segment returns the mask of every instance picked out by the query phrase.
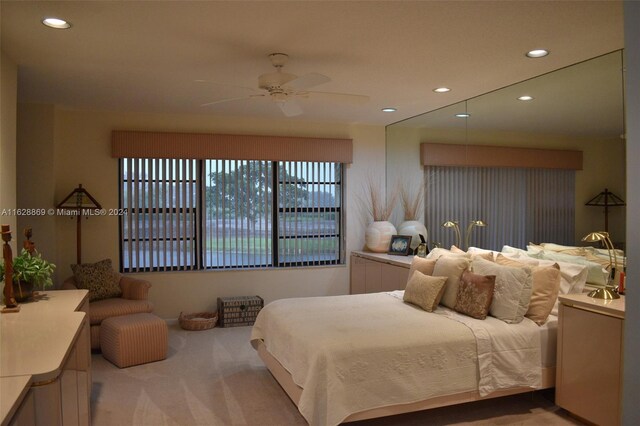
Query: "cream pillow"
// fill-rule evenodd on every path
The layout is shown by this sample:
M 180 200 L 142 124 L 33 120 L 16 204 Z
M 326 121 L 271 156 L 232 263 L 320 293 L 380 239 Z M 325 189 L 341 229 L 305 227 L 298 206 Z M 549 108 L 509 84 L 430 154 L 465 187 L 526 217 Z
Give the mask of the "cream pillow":
M 443 256 L 452 256 L 464 258 L 468 258 L 471 256 L 466 253 L 462 251 L 458 252 L 454 252 L 446 249 L 437 247 L 437 248 L 432 249 L 429 253 L 426 258 L 431 259 L 437 259 Z
M 482 275 L 496 275 L 496 280 L 494 294 L 490 310 L 491 315 L 507 323 L 518 323 L 522 321 L 528 309 L 531 297 L 532 289 L 532 273 L 530 267 L 513 267 L 505 266 L 479 258 L 473 261 L 473 272 Z
M 412 276 L 415 271 L 419 271 L 426 275 L 433 275 L 433 271 L 436 263 L 436 259 L 429 259 L 423 258 L 416 256 L 414 256 L 410 266 L 407 282 L 411 279 Z
M 443 276 L 447 277 L 447 280 L 443 295 L 440 303 L 445 306 L 452 309 L 455 307 L 460 279 L 464 271 L 469 268 L 469 260 L 465 257 L 451 255 L 447 256 L 442 256 L 437 259 L 433 273 L 434 276 Z
M 561 277 L 559 264 L 555 263 L 550 266 L 531 266 L 532 272 L 532 293 L 528 309 L 525 316 L 540 325 L 544 323 L 551 312 L 556 302 L 560 286 Z M 499 254 L 496 259 L 496 263 L 503 265 L 517 267 L 526 267 L 527 265 L 512 259 L 507 258 Z
M 436 308 L 443 294 L 444 289 L 447 277 L 437 277 L 426 275 L 421 272 L 416 270 L 408 281 L 403 298 L 404 301 L 415 305 L 428 312 L 433 312 Z

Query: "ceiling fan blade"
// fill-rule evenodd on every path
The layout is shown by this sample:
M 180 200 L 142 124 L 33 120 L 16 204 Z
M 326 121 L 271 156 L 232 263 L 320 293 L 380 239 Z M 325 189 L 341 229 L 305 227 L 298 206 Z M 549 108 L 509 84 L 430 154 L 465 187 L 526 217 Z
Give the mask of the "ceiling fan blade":
M 291 89 L 296 90 L 304 90 L 327 82 L 331 81 L 329 77 L 318 73 L 310 73 L 305 75 L 301 76 L 287 82 L 284 86 Z
M 246 100 L 259 97 L 264 97 L 267 95 L 263 94 L 257 94 L 259 95 L 254 95 L 238 97 L 228 98 L 202 104 L 201 103 L 201 107 L 204 107 L 222 103 L 238 100 Z
M 284 102 L 276 102 L 286 117 L 291 117 L 301 115 L 303 112 L 302 108 L 294 101 L 288 101 Z
M 205 84 L 214 85 L 232 88 L 236 88 L 248 90 L 255 92 L 258 92 L 258 89 L 250 87 L 237 85 L 233 84 L 216 82 L 207 80 L 197 79 L 199 80 L 194 80 L 195 83 L 201 84 Z
M 366 103 L 370 101 L 370 97 L 365 95 L 343 93 L 325 92 L 309 91 L 297 94 L 302 97 L 307 97 L 317 99 L 324 99 L 332 101 L 343 102 L 354 104 L 362 104 Z

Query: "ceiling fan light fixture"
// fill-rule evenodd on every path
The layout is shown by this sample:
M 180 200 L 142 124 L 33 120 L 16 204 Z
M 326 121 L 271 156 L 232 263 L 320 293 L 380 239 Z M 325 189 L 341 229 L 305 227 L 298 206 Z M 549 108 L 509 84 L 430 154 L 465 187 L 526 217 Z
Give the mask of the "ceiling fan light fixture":
M 71 25 L 68 21 L 58 18 L 52 17 L 47 17 L 49 18 L 45 18 L 41 21 L 45 26 L 56 29 L 68 29 L 72 26 Z
M 533 49 L 535 50 L 531 50 L 526 53 L 526 56 L 530 58 L 539 58 L 547 56 L 549 53 L 549 51 L 545 49 Z
M 386 107 L 381 109 L 383 110 L 381 111 L 386 112 L 396 112 L 397 110 L 397 108 L 391 107 Z
M 439 93 L 445 93 L 451 91 L 451 89 L 446 87 L 440 87 L 433 89 L 434 92 Z

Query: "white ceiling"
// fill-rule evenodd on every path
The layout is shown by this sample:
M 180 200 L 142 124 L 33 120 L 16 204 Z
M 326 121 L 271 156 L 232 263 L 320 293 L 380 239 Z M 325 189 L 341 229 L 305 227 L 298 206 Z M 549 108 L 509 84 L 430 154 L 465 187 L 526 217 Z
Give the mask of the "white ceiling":
M 387 124 L 488 92 L 623 47 L 622 1 L 338 1 L 224 1 L 171 1 L 104 1 L 1 1 L 1 49 L 19 65 L 19 102 L 51 103 L 70 108 L 150 112 L 190 113 L 275 118 L 283 117 L 277 106 L 265 99 L 229 102 L 202 108 L 204 102 L 254 93 L 238 86 L 257 88 L 257 76 L 272 70 L 267 54 L 280 51 L 291 55 L 285 71 L 298 75 L 317 71 L 333 79 L 313 90 L 369 95 L 371 100 L 363 106 L 320 100 L 299 100 L 305 114 L 288 119 L 356 123 Z M 70 30 L 52 30 L 39 23 L 47 15 L 68 19 L 73 25 Z M 525 51 L 541 47 L 551 50 L 550 56 L 535 60 L 524 57 Z M 448 94 L 436 94 L 431 89 L 441 86 L 453 88 Z M 396 113 L 380 112 L 386 105 L 398 108 Z M 220 84 L 196 82 L 203 79 Z

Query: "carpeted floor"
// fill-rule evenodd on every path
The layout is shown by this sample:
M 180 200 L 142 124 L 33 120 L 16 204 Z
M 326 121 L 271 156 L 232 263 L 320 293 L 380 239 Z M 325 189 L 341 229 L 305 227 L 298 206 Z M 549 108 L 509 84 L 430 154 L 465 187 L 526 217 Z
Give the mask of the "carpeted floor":
M 148 425 L 152 426 L 167 425 L 258 425 L 262 426 L 307 425 L 294 405 L 272 377 L 249 343 L 250 327 L 219 328 L 203 331 L 186 331 L 172 324 L 169 328 L 169 357 L 163 361 L 122 369 L 117 368 L 98 354 L 93 354 L 92 425 L 99 426 Z M 577 421 L 569 417 L 565 411 L 553 405 L 553 391 L 540 391 L 526 394 L 435 409 L 427 411 L 352 423 L 355 426 L 424 425 L 580 425 Z

